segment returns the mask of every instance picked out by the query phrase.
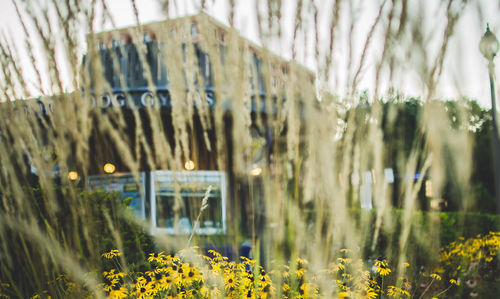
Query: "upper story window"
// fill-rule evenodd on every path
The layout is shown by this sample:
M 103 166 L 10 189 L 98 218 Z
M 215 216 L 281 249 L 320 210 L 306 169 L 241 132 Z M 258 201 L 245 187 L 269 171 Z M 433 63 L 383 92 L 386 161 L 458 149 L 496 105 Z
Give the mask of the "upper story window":
M 192 24 L 191 27 L 191 35 L 192 37 L 196 37 L 197 35 L 197 28 L 196 24 Z

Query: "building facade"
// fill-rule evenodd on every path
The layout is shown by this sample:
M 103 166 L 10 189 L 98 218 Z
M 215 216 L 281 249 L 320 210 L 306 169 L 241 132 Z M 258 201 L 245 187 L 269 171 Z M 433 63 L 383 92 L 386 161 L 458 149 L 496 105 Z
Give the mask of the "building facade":
M 299 110 L 306 97 L 299 93 L 290 93 L 289 79 L 300 83 L 302 92 L 314 92 L 315 75 L 306 68 L 282 58 L 242 38 L 235 29 L 227 27 L 202 12 L 197 15 L 93 34 L 88 36 L 89 51 L 83 60 L 82 91 L 100 113 L 112 119 L 115 112 L 123 122 L 123 131 L 128 140 L 128 144 L 138 156 L 136 168 L 131 167 L 114 139 L 101 130 L 92 135 L 90 144 L 92 155 L 90 165 L 94 165 L 87 180 L 91 190 L 117 191 L 122 198 L 131 197 L 130 205 L 138 217 L 147 220 L 154 232 L 173 234 L 189 234 L 194 231 L 201 235 L 231 235 L 233 231 L 245 231 L 249 235 L 258 234 L 258 230 L 250 231 L 249 219 L 259 227 L 259 204 L 248 198 L 247 191 L 250 177 L 254 197 L 262 196 L 258 187 L 260 174 L 267 166 L 284 132 L 273 128 L 273 122 L 280 118 L 288 101 L 294 101 Z M 203 197 L 207 197 L 208 207 L 199 217 Z M 112 171 L 108 171 L 102 166 L 112 164 Z M 246 139 L 237 132 L 244 132 Z

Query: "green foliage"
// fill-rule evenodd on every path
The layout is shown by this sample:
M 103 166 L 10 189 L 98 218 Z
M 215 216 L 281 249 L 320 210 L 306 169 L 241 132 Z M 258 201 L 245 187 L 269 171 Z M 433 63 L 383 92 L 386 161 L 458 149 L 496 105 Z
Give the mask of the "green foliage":
M 94 192 L 86 196 L 94 218 L 92 225 L 96 231 L 100 231 L 96 236 L 99 252 L 106 252 L 114 248 L 122 247 L 121 251 L 124 252 L 128 264 L 134 268 L 142 266 L 144 259 L 146 253 L 153 251 L 154 245 L 152 237 L 145 233 L 141 227 L 134 222 L 134 216 L 131 209 L 129 208 L 127 199 L 121 201 L 117 193 Z M 118 238 L 122 244 L 118 246 Z
M 498 257 L 498 253 L 500 242 L 500 233 L 496 232 L 491 232 L 488 234 L 467 238 L 459 237 L 457 241 L 451 243 L 441 249 L 439 270 L 443 273 L 445 279 L 455 279 L 462 282 L 463 287 L 453 289 L 451 293 L 452 297 L 467 298 L 473 297 L 488 298 L 495 298 L 500 292 L 500 265 Z
M 99 271 L 108 265 L 102 264 L 101 253 L 113 248 L 118 248 L 127 255 L 124 261 L 129 269 L 136 270 L 144 265 L 145 254 L 153 251 L 154 245 L 152 238 L 133 220 L 133 213 L 127 206 L 125 201 L 121 201 L 116 193 L 92 192 L 80 192 L 58 188 L 54 199 L 60 208 L 53 214 L 49 213 L 49 203 L 40 189 L 33 189 L 31 200 L 34 206 L 35 214 L 28 221 L 37 222 L 42 231 L 27 232 L 17 227 L 6 229 L 3 233 L 9 236 L 10 243 L 4 244 L 0 250 L 2 261 L 0 269 L 0 281 L 9 282 L 18 297 L 30 297 L 35 290 L 48 288 L 50 295 L 57 297 L 58 287 L 53 283 L 54 289 L 49 287 L 50 282 L 55 282 L 59 272 L 64 272 L 70 275 L 73 269 L 71 265 L 59 261 L 65 259 L 61 256 L 53 257 L 59 254 L 71 254 L 67 258 L 71 259 L 78 266 L 91 271 Z M 37 238 L 47 242 L 41 244 L 37 243 Z M 11 258 L 7 261 L 3 260 L 5 256 Z M 25 279 L 30 276 L 34 279 Z
M 402 207 L 400 192 L 402 186 L 408 160 L 413 152 L 417 155 L 417 169 L 421 169 L 423 163 L 428 154 L 425 121 L 421 118 L 426 114 L 425 109 L 432 110 L 441 110 L 448 118 L 441 123 L 449 128 L 443 128 L 442 132 L 453 134 L 458 132 L 472 143 L 472 167 L 470 175 L 470 188 L 457 178 L 461 170 L 456 168 L 462 162 L 456 160 L 456 148 L 452 148 L 444 141 L 441 150 L 445 175 L 444 189 L 440 195 L 448 204 L 447 210 L 452 211 L 465 210 L 463 211 L 493 213 L 497 207 L 494 199 L 493 170 L 491 140 L 492 123 L 490 110 L 482 107 L 474 100 L 467 99 L 451 100 L 434 100 L 424 103 L 420 98 L 406 97 L 399 95 L 393 95 L 386 99 L 373 102 L 361 99 L 359 104 L 347 111 L 345 122 L 352 118 L 358 126 L 354 138 L 364 140 L 368 131 L 372 125 L 366 124 L 366 120 L 372 117 L 378 117 L 374 113 L 376 105 L 381 105 L 381 129 L 383 133 L 384 149 L 384 167 L 395 169 L 396 177 L 392 201 L 395 207 Z M 424 210 L 428 208 L 422 192 L 419 196 L 420 207 Z
M 459 237 L 470 238 L 474 237 L 479 234 L 487 234 L 492 231 L 500 231 L 500 215 L 480 213 L 454 212 L 428 212 L 418 211 L 411 214 L 411 227 L 407 241 L 403 249 L 411 263 L 423 266 L 429 266 L 437 262 L 438 257 L 432 254 L 433 251 L 452 242 L 457 241 Z M 392 260 L 396 260 L 401 256 L 400 243 L 400 238 L 403 227 L 403 220 L 407 217 L 402 210 L 393 210 L 391 214 L 393 224 L 392 229 L 386 229 L 381 232 L 377 240 L 373 240 L 374 232 L 368 234 L 365 243 L 363 250 L 365 257 L 371 257 L 375 258 L 386 255 Z M 374 210 L 370 211 L 359 211 L 354 214 L 358 217 L 368 219 L 373 223 L 372 227 L 375 229 L 376 212 Z M 429 246 L 429 240 L 437 240 L 433 246 Z M 371 249 L 372 243 L 376 244 L 375 249 Z M 421 232 L 428 232 L 423 237 Z
M 497 255 L 500 248 L 500 231 L 468 238 L 460 238 L 430 254 L 438 258 L 433 266 L 422 269 L 421 265 L 381 257 L 369 259 L 361 259 L 353 252 L 344 248 L 338 250 L 337 258 L 333 262 L 314 267 L 305 259 L 288 260 L 276 265 L 276 271 L 271 271 L 259 265 L 257 260 L 242 257 L 239 261 L 232 261 L 211 249 L 206 256 L 195 248 L 185 249 L 173 255 L 168 255 L 163 252 L 149 254 L 147 260 L 151 271 L 139 272 L 131 272 L 120 265 L 120 259 L 123 255 L 117 250 L 112 250 L 104 254 L 102 258 L 114 263 L 102 272 L 102 282 L 98 288 L 109 298 L 304 298 L 467 298 L 478 296 L 482 298 L 494 298 L 500 291 L 499 262 Z M 97 290 L 82 292 L 84 288 L 61 275 L 53 283 L 58 285 L 64 298 L 86 297 L 94 295 Z M 46 294 L 48 290 L 39 290 L 38 294 Z M 5 291 L 10 285 L 3 285 Z
M 475 213 L 457 212 L 439 212 L 440 226 L 440 235 L 441 245 L 445 245 L 457 240 L 460 236 L 466 238 L 470 238 L 475 236 L 478 234 L 486 234 L 492 231 L 500 231 L 500 215 L 480 213 L 474 212 Z

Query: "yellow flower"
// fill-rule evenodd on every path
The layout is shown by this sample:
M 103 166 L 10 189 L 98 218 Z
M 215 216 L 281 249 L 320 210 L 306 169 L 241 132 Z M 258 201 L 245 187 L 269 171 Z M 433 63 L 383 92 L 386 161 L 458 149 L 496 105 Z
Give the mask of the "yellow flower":
M 404 263 L 403 264 L 405 268 L 411 267 L 410 266 L 410 264 L 406 262 Z
M 153 281 L 149 283 L 150 291 L 151 291 L 151 295 L 155 295 L 159 292 L 161 288 L 159 283 L 155 281 Z
M 169 288 L 173 280 L 170 276 L 171 275 L 170 272 L 166 272 L 168 273 L 163 273 L 159 274 L 160 276 L 157 280 L 158 285 L 158 289 L 161 291 L 163 291 Z
M 393 286 L 388 286 L 387 291 L 387 295 L 390 297 L 395 297 L 397 294 L 397 287 Z
M 137 288 L 136 289 L 134 293 L 137 297 L 137 298 L 144 299 L 149 297 L 151 292 L 151 289 L 149 285 L 139 285 L 135 287 Z
M 337 287 L 342 290 L 345 291 L 349 290 L 349 288 L 346 282 L 339 280 L 335 281 L 337 282 Z
M 184 282 L 188 285 L 192 284 L 195 281 L 199 278 L 199 274 L 196 268 L 194 267 L 187 267 L 185 275 Z
M 112 259 L 117 256 L 120 256 L 120 252 L 118 250 L 114 249 L 115 250 L 112 250 L 108 252 L 102 254 L 103 257 L 107 259 Z
M 305 267 L 307 264 L 308 263 L 307 260 L 301 259 L 302 258 L 297 258 L 296 263 L 297 263 L 297 267 L 298 271 L 300 269 L 306 268 Z
M 229 273 L 225 278 L 225 288 L 228 293 L 230 293 L 234 291 L 236 289 L 237 283 L 234 273 Z
M 340 263 L 337 265 L 337 270 L 336 268 L 337 271 L 341 270 L 345 270 L 345 268 L 344 264 Z
M 256 261 L 251 259 L 249 259 L 243 256 L 241 256 L 240 259 L 241 259 L 243 264 L 249 265 L 252 266 L 254 265 Z
M 114 269 L 110 269 L 109 273 L 108 271 L 104 271 L 103 274 L 104 277 L 108 277 L 108 275 L 114 274 L 116 270 Z
M 459 281 L 454 279 L 450 279 L 450 283 L 454 285 L 459 286 L 460 284 L 460 282 Z
M 410 295 L 408 291 L 402 288 L 400 288 L 396 286 L 389 286 L 387 290 L 387 295 L 390 297 L 405 297 L 403 296 L 409 297 Z
M 109 280 L 108 283 L 102 284 L 103 289 L 108 292 L 110 292 L 119 282 L 119 280 L 117 279 L 112 279 L 114 280 Z
M 266 297 L 271 296 L 272 291 L 272 287 L 271 284 L 265 284 L 260 290 L 259 294 L 259 298 L 268 298 Z
M 375 290 L 379 290 L 380 289 L 380 285 L 379 287 L 378 282 L 372 279 L 368 279 L 365 283 L 365 284 L 367 287 L 375 289 Z
M 317 289 L 313 284 L 307 283 L 302 283 L 304 284 L 300 285 L 299 290 L 300 297 L 298 298 L 314 298 L 317 293 Z
M 208 253 L 213 255 L 212 261 L 218 263 L 223 263 L 227 262 L 228 258 L 221 255 L 221 254 L 214 250 L 208 250 Z
M 284 283 L 282 288 L 283 292 L 284 293 L 286 294 L 290 292 L 290 286 L 286 283 Z
M 398 279 L 401 280 L 401 288 L 404 289 L 411 289 L 411 285 L 410 281 L 406 278 L 403 277 Z
M 111 269 L 110 272 L 106 272 L 106 271 L 103 272 L 104 276 L 110 280 L 113 280 L 123 278 L 125 275 L 125 273 L 121 272 L 115 272 L 115 269 Z
M 125 298 L 128 297 L 128 291 L 125 287 L 121 286 L 122 287 L 117 286 L 116 287 L 112 289 L 109 293 L 108 298 L 119 299 Z
M 304 268 L 300 268 L 302 269 L 298 269 L 296 272 L 297 277 L 299 278 L 303 277 L 306 271 Z
M 378 258 L 375 260 L 375 266 L 378 266 L 382 264 L 387 264 L 387 260 L 386 259 Z
M 164 264 L 164 253 L 163 251 L 157 254 L 153 253 L 150 254 L 148 258 L 148 262 L 154 262 L 152 261 L 162 264 Z
M 430 277 L 434 279 L 439 281 L 440 279 L 441 281 L 441 277 L 436 273 L 432 273 L 434 274 L 430 274 Z
M 375 291 L 375 290 L 371 288 L 367 288 L 367 289 L 361 291 L 361 298 L 372 299 L 377 297 L 378 295 Z
M 383 260 L 376 260 L 375 263 L 376 268 L 376 272 L 383 276 L 386 276 L 391 273 L 391 269 L 389 268 L 387 263 L 385 259 Z
M 178 298 L 198 298 L 199 292 L 197 289 L 190 289 L 185 291 L 184 291 L 179 294 Z
M 139 276 L 138 278 L 137 276 L 136 283 L 134 286 L 135 287 L 140 285 L 144 285 L 147 284 L 147 280 L 142 276 Z

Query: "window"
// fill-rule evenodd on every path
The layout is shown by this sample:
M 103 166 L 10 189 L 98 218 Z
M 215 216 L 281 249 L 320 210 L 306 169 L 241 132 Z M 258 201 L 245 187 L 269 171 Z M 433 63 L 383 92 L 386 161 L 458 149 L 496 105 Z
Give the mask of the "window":
M 226 187 L 225 174 L 221 171 L 182 171 L 178 172 L 168 171 L 154 171 L 152 174 L 151 199 L 151 212 L 153 229 L 157 232 L 165 232 L 173 234 L 191 234 L 194 229 L 196 233 L 206 235 L 224 233 L 226 230 L 226 213 L 225 209 Z M 202 201 L 210 185 L 211 190 L 208 196 L 208 207 L 200 213 Z
M 197 29 L 196 24 L 192 24 L 191 27 L 191 36 L 193 37 L 197 37 Z
M 129 207 L 133 209 L 134 213 L 138 218 L 143 219 L 145 218 L 145 203 L 144 198 L 145 176 L 144 172 L 139 172 L 139 182 L 137 182 L 132 174 L 97 175 L 91 176 L 89 178 L 89 184 L 90 190 L 95 191 L 118 192 L 120 200 L 131 198 L 129 205 Z
M 207 85 L 211 85 L 211 81 L 210 72 L 211 72 L 210 67 L 210 63 L 208 54 L 204 54 L 205 63 L 204 70 L 204 75 L 205 81 Z

